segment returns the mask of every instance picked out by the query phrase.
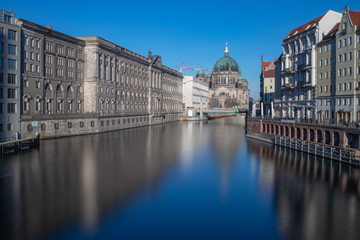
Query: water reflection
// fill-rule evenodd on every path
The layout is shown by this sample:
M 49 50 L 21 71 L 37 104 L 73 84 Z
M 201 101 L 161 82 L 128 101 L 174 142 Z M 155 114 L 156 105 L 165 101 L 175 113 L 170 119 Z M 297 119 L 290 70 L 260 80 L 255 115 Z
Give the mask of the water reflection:
M 273 192 L 274 198 L 274 209 L 282 236 L 286 239 L 358 239 L 360 230 L 357 226 L 360 219 L 360 169 L 353 168 L 348 165 L 341 164 L 318 157 L 276 146 L 265 144 L 260 145 L 259 143 L 252 140 L 248 140 L 248 149 L 251 154 L 258 156 L 260 168 L 260 180 L 262 187 L 266 191 Z
M 236 239 L 241 238 L 266 239 L 355 239 L 360 233 L 357 224 L 360 219 L 360 170 L 301 153 L 246 139 L 244 132 L 244 118 L 237 117 L 205 122 L 175 123 L 108 133 L 43 141 L 40 149 L 9 156 L 0 162 L 0 239 L 67 239 L 107 238 L 140 239 L 151 237 L 159 239 L 183 239 L 187 238 L 210 239 Z

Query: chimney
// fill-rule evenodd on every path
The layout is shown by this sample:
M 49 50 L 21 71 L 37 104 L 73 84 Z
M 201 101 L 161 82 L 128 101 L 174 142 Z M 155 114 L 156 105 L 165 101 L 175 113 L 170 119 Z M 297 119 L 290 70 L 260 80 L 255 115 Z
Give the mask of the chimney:
M 52 26 L 45 26 L 45 28 L 52 30 Z

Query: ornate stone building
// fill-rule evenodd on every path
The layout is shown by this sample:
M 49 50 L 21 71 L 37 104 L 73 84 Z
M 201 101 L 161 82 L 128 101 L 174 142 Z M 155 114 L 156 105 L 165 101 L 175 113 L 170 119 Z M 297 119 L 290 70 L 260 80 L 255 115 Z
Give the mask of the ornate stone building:
M 156 124 L 178 120 L 182 110 L 182 74 L 163 65 L 160 56 L 150 54 L 145 57 L 131 51 L 99 37 L 81 37 L 77 38 L 55 31 L 50 27 L 44 27 L 22 19 L 16 19 L 16 23 L 21 29 L 22 74 L 21 113 L 21 133 L 23 137 L 39 132 L 42 137 L 53 137 L 86 134 L 110 131 L 126 128 Z
M 21 39 L 20 34 L 20 28 L 15 23 L 15 13 L 0 10 L 0 141 L 4 141 L 11 140 L 18 137 L 18 134 L 20 130 L 20 85 L 20 74 L 21 64 L 20 60 L 21 55 L 20 46 Z
M 228 49 L 226 45 L 225 53 L 224 57 L 220 58 L 216 63 L 213 69 L 212 74 L 207 75 L 207 80 L 209 83 L 209 103 L 210 107 L 215 105 L 220 108 L 231 108 L 235 106 L 243 110 L 249 110 L 249 95 L 248 82 L 241 74 L 240 68 L 235 60 L 229 56 Z

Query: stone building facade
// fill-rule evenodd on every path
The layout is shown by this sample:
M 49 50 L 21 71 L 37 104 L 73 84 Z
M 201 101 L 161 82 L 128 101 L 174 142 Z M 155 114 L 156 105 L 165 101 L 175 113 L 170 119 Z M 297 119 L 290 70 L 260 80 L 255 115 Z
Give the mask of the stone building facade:
M 336 70 L 335 66 L 336 58 L 336 33 L 338 29 L 339 24 L 336 24 L 333 29 L 329 32 L 317 46 L 317 57 L 318 55 L 317 65 L 317 121 L 322 122 L 328 123 L 333 120 L 335 116 L 334 97 L 336 90 Z
M 284 38 L 282 46 L 283 50 L 282 61 L 282 73 L 281 77 L 282 95 L 282 116 L 296 118 L 316 118 L 316 89 L 317 63 L 316 44 L 322 41 L 323 37 L 328 33 L 341 18 L 341 14 L 330 10 L 325 14 L 290 31 L 288 35 Z
M 44 27 L 22 19 L 16 19 L 16 23 L 22 30 L 21 38 L 22 66 L 21 70 L 23 83 L 21 101 L 21 131 L 22 138 L 31 135 L 38 131 L 43 138 L 96 133 L 141 126 L 156 124 L 178 120 L 182 110 L 182 74 L 163 65 L 160 56 L 153 56 L 150 51 L 147 58 L 99 37 L 81 37 L 77 38 L 55 31 L 50 27 Z
M 12 140 L 19 137 L 20 129 L 20 108 L 21 88 L 20 90 L 21 82 L 20 74 L 21 64 L 21 53 L 20 46 L 21 42 L 20 29 L 15 23 L 15 13 L 0 10 L 0 141 Z
M 249 90 L 247 81 L 241 74 L 240 68 L 235 60 L 229 56 L 229 51 L 226 45 L 225 53 L 224 57 L 220 58 L 216 63 L 210 76 L 208 76 L 207 80 L 209 83 L 209 107 L 216 106 L 220 108 L 228 108 L 237 107 L 242 110 L 249 110 Z
M 336 121 L 343 123 L 355 122 L 359 120 L 358 107 L 358 101 L 357 99 L 360 95 L 359 86 L 360 88 L 360 81 L 359 76 L 355 71 L 357 59 L 355 50 L 358 44 L 356 41 L 359 35 L 355 34 L 360 26 L 360 11 L 350 11 L 347 7 L 343 9 L 342 17 L 336 34 L 336 88 L 335 101 Z

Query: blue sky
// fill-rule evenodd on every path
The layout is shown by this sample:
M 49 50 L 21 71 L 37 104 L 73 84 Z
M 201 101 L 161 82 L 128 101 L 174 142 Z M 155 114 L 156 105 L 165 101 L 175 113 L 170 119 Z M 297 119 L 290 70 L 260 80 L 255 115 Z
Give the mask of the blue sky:
M 251 96 L 255 99 L 259 99 L 259 82 L 261 55 L 263 55 L 265 61 L 271 61 L 281 55 L 281 46 L 282 40 L 290 30 L 326 13 L 329 9 L 340 12 L 346 4 L 352 10 L 360 10 L 360 1 L 343 1 L 339 0 L 319 1 L 264 1 L 260 0 L 256 1 L 185 1 L 105 1 L 101 6 L 99 1 L 33 1 L 1 0 L 0 8 L 6 10 L 13 10 L 18 18 L 22 18 L 46 26 L 53 26 L 53 29 L 72 36 L 99 36 L 147 57 L 148 49 L 154 54 L 161 55 L 163 64 L 174 69 L 183 62 L 193 66 L 199 64 L 204 68 L 212 69 L 217 59 L 223 56 L 226 42 L 228 42 L 230 56 L 238 62 L 244 76 L 248 79 Z M 195 71 L 183 71 L 184 75 L 194 75 Z

